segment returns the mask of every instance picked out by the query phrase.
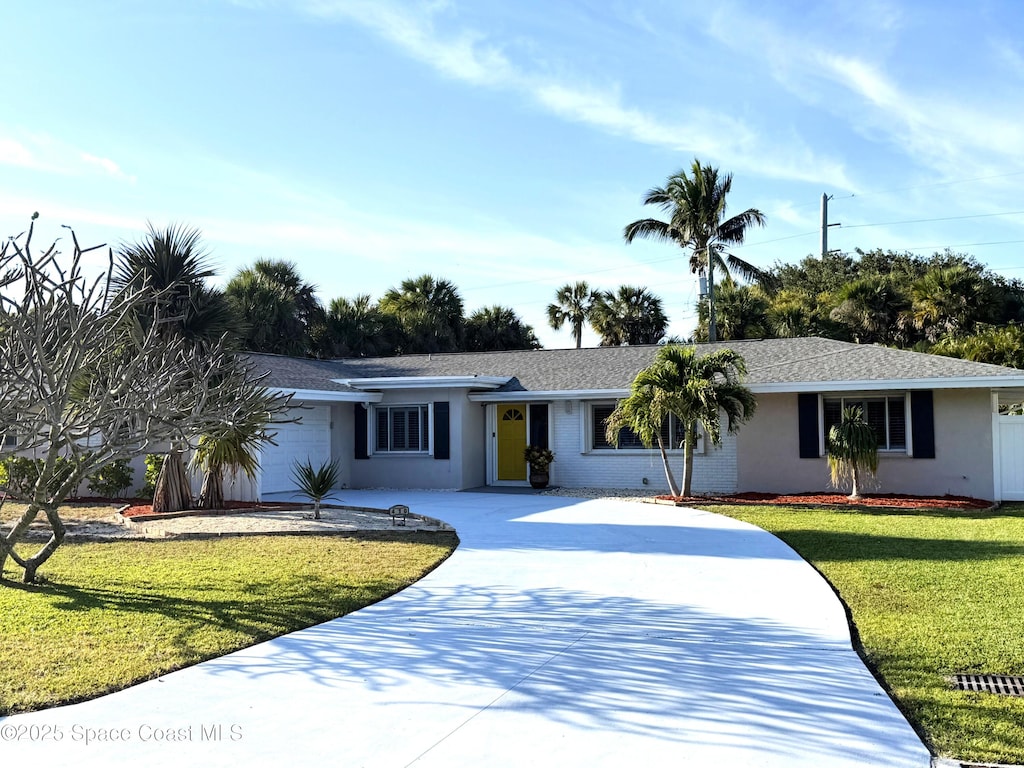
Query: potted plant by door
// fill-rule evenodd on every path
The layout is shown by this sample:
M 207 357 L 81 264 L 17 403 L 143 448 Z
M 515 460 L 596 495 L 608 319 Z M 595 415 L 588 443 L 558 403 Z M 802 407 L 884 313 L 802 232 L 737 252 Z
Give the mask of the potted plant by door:
M 533 488 L 546 488 L 549 482 L 549 467 L 554 459 L 554 453 L 549 449 L 529 444 L 524 451 L 524 457 L 530 467 L 529 478 L 530 483 Z

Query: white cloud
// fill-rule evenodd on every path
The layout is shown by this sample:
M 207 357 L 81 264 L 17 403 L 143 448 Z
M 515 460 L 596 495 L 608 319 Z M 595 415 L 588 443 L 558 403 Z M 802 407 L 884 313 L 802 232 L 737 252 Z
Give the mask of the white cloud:
M 9 138 L 0 137 L 0 164 L 31 168 L 36 166 L 36 162 L 32 153 L 29 149 L 19 142 Z
M 779 220 L 801 230 L 812 230 L 820 226 L 820 212 L 804 203 L 798 205 L 791 200 L 772 200 L 765 204 L 763 211 L 772 221 Z
M 506 89 L 523 94 L 540 107 L 565 120 L 583 124 L 640 143 L 671 150 L 713 157 L 733 168 L 782 179 L 824 183 L 836 188 L 853 189 L 853 185 L 840 162 L 819 156 L 799 140 L 792 140 L 789 146 L 780 146 L 778 140 L 764 137 L 760 131 L 731 116 L 697 108 L 682 116 L 667 117 L 624 104 L 619 88 L 580 85 L 580 79 L 556 78 L 543 72 L 514 64 L 503 48 L 478 31 L 466 30 L 444 36 L 437 29 L 436 16 L 450 8 L 449 4 L 434 5 L 419 11 L 382 0 L 355 2 L 348 0 L 300 0 L 300 9 L 320 18 L 341 19 L 363 26 L 444 75 L 477 86 Z
M 97 167 L 103 170 L 106 174 L 115 178 L 126 180 L 132 183 L 136 182 L 136 178 L 125 173 L 116 162 L 108 158 L 100 157 L 84 152 L 80 153 L 81 160 L 87 165 Z
M 114 160 L 84 150 L 46 135 L 39 134 L 17 138 L 0 134 L 0 165 L 14 166 L 64 176 L 88 177 L 98 174 L 134 183 L 135 177 L 125 173 Z
M 432 22 L 433 15 L 447 7 L 443 4 L 430 4 L 422 8 L 426 13 L 417 14 L 382 0 L 310 0 L 303 4 L 307 13 L 324 18 L 349 20 L 368 28 L 401 48 L 408 54 L 448 76 L 478 85 L 501 85 L 515 79 L 516 75 L 508 60 L 498 47 L 486 43 L 484 35 L 469 30 L 445 39 L 439 37 Z
M 881 131 L 892 141 L 918 160 L 944 172 L 951 167 L 973 166 L 972 174 L 987 163 L 994 170 L 1001 167 L 996 158 L 1019 158 L 1024 150 L 1024 131 L 1017 120 L 1006 116 L 1006 111 L 979 110 L 957 96 L 919 95 L 900 88 L 874 66 L 860 59 L 819 53 L 816 57 L 823 73 L 866 102 L 875 111 L 868 116 L 873 131 Z

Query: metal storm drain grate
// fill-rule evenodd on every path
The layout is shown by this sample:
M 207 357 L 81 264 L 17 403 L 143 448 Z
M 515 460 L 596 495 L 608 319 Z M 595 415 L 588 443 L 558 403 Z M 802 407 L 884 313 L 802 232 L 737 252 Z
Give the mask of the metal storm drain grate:
M 983 692 L 1014 696 L 1024 696 L 1024 677 L 1016 676 L 957 674 L 950 678 L 954 687 L 961 690 Z

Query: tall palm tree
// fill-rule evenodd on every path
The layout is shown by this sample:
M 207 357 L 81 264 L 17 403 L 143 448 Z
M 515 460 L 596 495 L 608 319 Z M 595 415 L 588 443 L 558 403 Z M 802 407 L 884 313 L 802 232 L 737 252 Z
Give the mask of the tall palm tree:
M 619 432 L 623 427 L 630 427 L 636 432 L 645 446 L 650 447 L 657 441 L 672 495 L 692 495 L 693 454 L 698 424 L 702 427 L 707 440 L 717 446 L 721 441 L 721 413 L 725 413 L 728 433 L 733 433 L 752 415 L 756 407 L 756 397 L 741 381 L 747 370 L 743 358 L 730 349 L 721 349 L 699 357 L 692 346 L 669 345 L 659 349 L 652 364 L 640 371 L 632 383 L 630 396 L 619 402 L 606 424 L 606 436 L 609 442 L 617 444 Z M 682 489 L 675 481 L 663 441 L 661 425 L 670 414 L 678 419 L 684 433 L 684 460 Z
M 231 303 L 221 291 L 207 286 L 204 281 L 215 275 L 201 242 L 199 230 L 172 224 L 160 231 L 149 223 L 146 237 L 136 243 L 124 244 L 119 247 L 112 282 L 118 288 L 149 289 L 154 292 L 154 300 L 162 305 L 161 313 L 166 319 L 160 323 L 160 333 L 180 334 L 197 345 L 196 354 L 202 354 L 202 345 L 217 341 L 235 326 L 235 316 Z M 183 459 L 184 445 L 170 445 L 155 486 L 153 505 L 155 511 L 170 512 L 191 507 L 191 491 Z M 147 323 L 148 317 L 139 317 L 140 322 Z M 189 383 L 182 381 L 179 386 L 187 387 Z
M 531 325 L 525 324 L 512 308 L 496 305 L 477 310 L 465 321 L 465 351 L 494 351 L 532 349 L 541 348 Z
M 407 336 L 405 347 L 401 351 L 407 353 L 449 352 L 461 350 L 464 337 L 464 304 L 455 285 L 446 279 L 437 279 L 427 273 L 416 278 L 403 280 L 399 289 L 390 288 L 379 301 L 380 310 L 396 317 Z
M 622 285 L 614 292 L 608 291 L 598 294 L 591 311 L 591 324 L 600 337 L 600 346 L 655 344 L 663 338 L 668 325 L 668 319 L 664 311 L 661 299 L 643 287 Z
M 556 293 L 555 302 L 547 306 L 547 314 L 549 325 L 553 330 L 559 330 L 567 323 L 571 326 L 577 349 L 581 348 L 583 327 L 590 319 L 592 310 L 599 294 L 590 288 L 586 281 L 577 281 L 576 283 L 563 285 Z
M 111 283 L 116 288 L 151 289 L 163 306 L 162 315 L 167 319 L 161 323 L 162 332 L 175 332 L 195 341 L 215 341 L 234 328 L 235 320 L 230 304 L 222 291 L 205 285 L 216 273 L 202 244 L 200 230 L 172 224 L 159 231 L 149 222 L 146 237 L 134 243 L 125 243 L 119 246 Z
M 742 243 L 748 227 L 765 225 L 765 215 L 753 207 L 729 218 L 725 218 L 726 205 L 732 182 L 732 174 L 720 176 L 718 169 L 694 159 L 689 174 L 684 169 L 669 177 L 664 187 L 655 187 L 648 191 L 643 200 L 643 205 L 655 205 L 668 215 L 668 221 L 651 218 L 641 219 L 628 224 L 623 233 L 628 244 L 637 237 L 673 243 L 690 251 L 690 271 L 695 274 L 707 272 L 712 278 L 714 265 L 727 274 L 732 269 L 745 279 L 765 283 L 769 282 L 770 275 L 746 261 L 726 252 L 728 246 Z M 710 338 L 715 341 L 715 319 L 712 311 L 709 323 Z M 713 279 L 709 279 L 709 295 L 713 298 Z

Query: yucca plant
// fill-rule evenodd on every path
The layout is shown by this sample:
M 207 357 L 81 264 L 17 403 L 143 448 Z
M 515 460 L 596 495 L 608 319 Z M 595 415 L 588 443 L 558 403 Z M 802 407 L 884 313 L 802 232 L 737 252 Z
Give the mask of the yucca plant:
M 863 418 L 862 408 L 856 407 L 846 407 L 843 411 L 840 423 L 832 426 L 829 431 L 827 443 L 827 457 L 831 475 L 831 483 L 838 488 L 844 486 L 848 481 L 852 486 L 849 500 L 861 499 L 860 490 L 862 474 L 866 472 L 873 476 L 877 473 L 878 457 L 878 438 L 871 426 Z
M 314 505 L 314 519 L 320 520 L 321 502 L 331 491 L 338 482 L 339 470 L 337 462 L 325 462 L 315 469 L 308 458 L 305 463 L 294 461 L 292 469 L 292 476 L 300 492 L 311 500 Z

